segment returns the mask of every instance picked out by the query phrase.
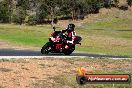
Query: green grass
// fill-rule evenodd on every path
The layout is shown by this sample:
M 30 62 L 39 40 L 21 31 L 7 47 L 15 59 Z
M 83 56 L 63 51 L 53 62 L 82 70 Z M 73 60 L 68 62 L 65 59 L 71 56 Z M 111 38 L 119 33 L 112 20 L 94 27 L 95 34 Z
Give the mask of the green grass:
M 113 55 L 127 55 L 132 56 L 132 22 L 131 13 L 129 12 L 118 11 L 110 14 L 105 15 L 101 15 L 96 21 L 89 23 L 84 23 L 81 27 L 76 29 L 78 35 L 79 35 L 83 38 L 81 46 L 78 45 L 76 49 L 78 51 L 82 52 L 97 53 Z M 50 25 L 38 26 L 28 26 L 22 25 L 22 26 L 10 24 L 0 24 L 0 39 L 2 40 L 6 40 L 13 43 L 20 45 L 25 45 L 38 47 L 42 47 L 48 40 L 48 38 L 53 30 Z
M 82 27 L 78 29 L 78 33 L 83 37 L 83 42 L 82 47 L 79 47 L 81 51 L 85 51 L 93 53 L 100 53 L 104 54 L 121 55 L 132 55 L 132 19 L 127 18 L 118 16 L 120 17 L 116 18 L 118 17 L 111 15 L 113 14 L 110 14 L 105 17 L 100 18 L 93 22 L 89 23 L 85 23 Z M 120 13 L 119 13 L 117 14 L 122 14 Z
M 48 37 L 50 33 L 52 30 L 53 29 L 51 29 L 47 26 L 39 26 L 41 27 L 33 26 L 27 26 L 21 25 L 23 26 L 15 25 L 5 24 L 1 24 L 0 27 L 0 39 L 8 40 L 8 41 L 18 44 L 20 44 L 32 46 L 39 46 L 39 47 L 41 46 L 48 41 Z

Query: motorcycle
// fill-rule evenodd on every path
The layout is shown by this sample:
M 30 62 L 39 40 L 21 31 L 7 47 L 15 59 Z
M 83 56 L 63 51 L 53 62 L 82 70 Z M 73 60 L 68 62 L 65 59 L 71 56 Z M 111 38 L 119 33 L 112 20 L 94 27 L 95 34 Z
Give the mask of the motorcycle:
M 42 48 L 41 51 L 42 54 L 57 53 L 64 53 L 65 55 L 69 55 L 75 50 L 75 46 L 76 44 L 80 44 L 81 46 L 81 43 L 80 43 L 82 39 L 80 36 L 75 36 L 75 39 L 73 44 L 64 42 L 67 40 L 67 35 L 65 34 L 61 31 L 56 31 L 55 29 L 57 28 L 53 27 L 54 31 L 54 32 L 51 33 L 49 40 Z

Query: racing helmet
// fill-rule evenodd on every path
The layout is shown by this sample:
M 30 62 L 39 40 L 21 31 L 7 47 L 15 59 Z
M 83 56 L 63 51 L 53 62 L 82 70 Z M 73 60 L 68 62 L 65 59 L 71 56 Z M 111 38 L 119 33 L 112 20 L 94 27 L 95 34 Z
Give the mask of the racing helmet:
M 72 32 L 70 31 L 74 31 L 75 25 L 73 24 L 69 24 L 67 28 L 67 31 Z

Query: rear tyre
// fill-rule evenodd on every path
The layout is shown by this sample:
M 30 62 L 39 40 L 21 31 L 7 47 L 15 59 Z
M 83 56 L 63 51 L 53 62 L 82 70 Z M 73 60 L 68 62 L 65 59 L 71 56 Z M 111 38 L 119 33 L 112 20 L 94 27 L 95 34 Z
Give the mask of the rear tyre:
M 49 51 L 50 49 L 50 42 L 48 42 L 42 47 L 41 52 L 43 54 L 47 54 L 51 51 Z

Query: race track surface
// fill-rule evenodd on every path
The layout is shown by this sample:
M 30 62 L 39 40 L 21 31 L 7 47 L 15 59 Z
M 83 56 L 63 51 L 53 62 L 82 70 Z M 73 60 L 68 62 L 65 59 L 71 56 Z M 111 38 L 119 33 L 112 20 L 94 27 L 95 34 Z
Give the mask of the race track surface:
M 21 50 L 7 49 L 0 49 L 0 56 L 66 56 L 63 54 L 55 54 L 43 55 L 39 52 L 41 51 L 26 50 Z M 79 56 L 93 57 L 101 57 L 114 58 L 132 58 L 132 56 L 120 56 L 106 55 L 96 54 L 82 53 L 78 53 L 75 52 L 69 56 L 77 56 L 81 57 Z

